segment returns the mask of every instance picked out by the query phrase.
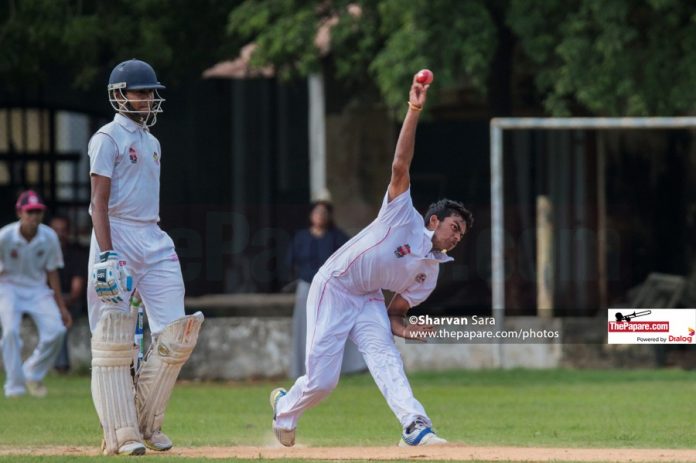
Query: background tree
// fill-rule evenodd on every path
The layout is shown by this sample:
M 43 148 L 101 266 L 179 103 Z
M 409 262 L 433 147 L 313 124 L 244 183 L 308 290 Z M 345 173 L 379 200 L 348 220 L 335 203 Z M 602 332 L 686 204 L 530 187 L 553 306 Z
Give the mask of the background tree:
M 469 88 L 480 94 L 497 90 L 485 86 L 497 46 L 510 46 L 509 42 L 500 43 L 502 27 L 509 26 L 513 33 L 512 81 L 531 76 L 537 97 L 551 115 L 587 114 L 636 116 L 678 114 L 691 111 L 696 103 L 692 82 L 696 76 L 696 52 L 692 46 L 696 38 L 696 4 L 677 0 L 572 0 L 563 2 L 540 0 L 481 1 L 473 0 L 416 0 L 405 2 L 401 0 L 308 2 L 288 0 L 247 0 L 231 12 L 228 30 L 234 40 L 255 41 L 259 46 L 254 58 L 257 64 L 276 64 L 284 75 L 304 75 L 319 67 L 319 53 L 314 45 L 312 28 L 334 17 L 339 19 L 331 34 L 331 55 L 337 78 L 342 81 L 375 82 L 385 101 L 393 107 L 402 104 L 402 87 L 414 70 L 427 66 L 435 70 L 438 87 Z M 493 21 L 495 10 L 503 11 L 504 21 Z M 350 14 L 350 5 L 360 6 L 361 15 Z
M 696 41 L 696 3 L 676 0 L 575 0 L 560 2 L 537 0 L 512 0 L 507 15 L 508 23 L 514 32 L 525 56 L 531 63 L 537 89 L 543 98 L 546 110 L 555 115 L 568 115 L 581 111 L 599 115 L 621 116 L 674 115 L 692 111 L 696 105 L 696 94 L 693 83 L 696 76 L 696 51 L 693 46 Z
M 116 63 L 135 56 L 147 60 L 168 75 L 168 82 L 197 75 L 219 60 L 236 57 L 241 46 L 252 41 L 258 45 L 252 61 L 258 65 L 273 64 L 283 78 L 303 76 L 324 67 L 336 81 L 358 88 L 376 88 L 389 107 L 403 106 L 403 86 L 415 70 L 428 66 L 435 71 L 438 88 L 464 90 L 467 95 L 486 96 L 531 81 L 534 101 L 552 115 L 588 114 L 605 115 L 673 115 L 691 112 L 696 105 L 696 93 L 692 84 L 696 77 L 696 4 L 679 0 L 579 0 L 557 1 L 535 0 L 242 0 L 110 0 L 8 0 L 0 3 L 0 79 L 6 89 L 49 79 L 58 68 L 71 74 L 74 87 L 88 87 Z M 316 30 L 331 23 L 330 53 L 318 49 L 315 43 Z M 501 66 L 501 56 L 511 64 Z M 500 78 L 500 73 L 510 74 L 507 80 Z M 512 53 L 500 54 L 502 48 Z
M 414 72 L 423 67 L 430 67 L 435 71 L 438 85 L 449 87 L 469 86 L 484 94 L 490 61 L 496 46 L 496 32 L 484 1 L 416 0 L 405 2 L 401 0 L 308 2 L 292 0 L 248 0 L 233 10 L 229 16 L 228 31 L 232 39 L 239 45 L 253 41 L 258 45 L 251 61 L 257 65 L 274 64 L 282 77 L 303 76 L 320 68 L 322 56 L 314 41 L 318 27 L 328 22 L 336 23 L 331 29 L 331 60 L 338 80 L 347 84 L 356 83 L 365 85 L 374 82 L 386 103 L 391 106 L 403 106 L 403 82 L 409 82 Z
M 194 2 L 183 0 L 113 0 L 107 1 L 69 0 L 7 0 L 0 3 L 0 79 L 6 88 L 38 84 L 52 78 L 57 70 L 70 73 L 73 87 L 81 88 L 104 84 L 98 78 L 109 71 L 118 62 L 135 57 L 148 61 L 161 73 L 166 74 L 168 83 L 194 75 L 198 77 L 203 69 L 220 59 L 235 54 L 236 50 L 225 47 L 224 37 L 227 14 L 238 2 L 226 0 L 202 0 Z

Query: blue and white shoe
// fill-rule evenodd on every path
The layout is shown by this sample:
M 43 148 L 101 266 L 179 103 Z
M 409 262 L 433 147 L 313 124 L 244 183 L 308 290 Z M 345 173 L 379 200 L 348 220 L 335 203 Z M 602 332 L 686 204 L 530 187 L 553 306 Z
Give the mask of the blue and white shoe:
M 447 441 L 437 436 L 430 426 L 428 426 L 422 419 L 417 419 L 407 427 L 404 431 L 401 439 L 398 445 L 400 447 L 422 446 L 439 445 L 446 444 Z
M 276 438 L 283 446 L 290 447 L 294 446 L 295 442 L 295 429 L 284 429 L 275 427 L 276 409 L 278 400 L 287 394 L 287 391 L 283 388 L 275 388 L 270 395 L 270 403 L 274 413 L 272 429 Z

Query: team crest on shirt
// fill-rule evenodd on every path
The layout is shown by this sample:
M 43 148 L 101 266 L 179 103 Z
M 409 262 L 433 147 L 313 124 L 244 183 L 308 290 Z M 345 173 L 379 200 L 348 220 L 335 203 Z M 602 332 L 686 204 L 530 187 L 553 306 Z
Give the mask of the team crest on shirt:
M 18 253 L 17 249 L 12 249 L 11 253 L 10 254 L 11 258 L 16 259 L 18 258 Z
M 136 164 L 138 160 L 137 153 L 134 147 L 131 146 L 129 149 L 129 158 L 132 164 Z
M 404 245 L 397 247 L 397 248 L 394 252 L 397 258 L 400 258 L 411 253 L 411 249 L 409 244 L 404 244 Z
M 45 251 L 43 249 L 39 249 L 37 253 L 37 257 L 42 257 L 44 255 Z
M 158 153 L 157 152 L 153 152 L 153 159 L 158 167 L 160 164 L 160 157 Z
M 420 273 L 416 275 L 415 280 L 417 283 L 421 284 L 425 282 L 426 278 L 426 274 L 424 273 Z

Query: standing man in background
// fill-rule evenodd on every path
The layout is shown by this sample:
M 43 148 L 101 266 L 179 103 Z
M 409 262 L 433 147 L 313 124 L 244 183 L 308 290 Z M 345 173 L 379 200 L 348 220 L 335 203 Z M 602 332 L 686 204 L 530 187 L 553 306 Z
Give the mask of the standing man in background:
M 19 220 L 0 229 L 0 324 L 2 328 L 2 342 L 3 360 L 6 376 L 4 391 L 6 397 L 20 397 L 28 392 L 35 397 L 43 397 L 48 393 L 42 381 L 49 369 L 53 366 L 67 328 L 71 326 L 72 320 L 62 297 L 58 269 L 63 267 L 63 258 L 57 234 L 42 222 L 46 206 L 36 192 L 29 190 L 21 193 L 15 206 Z M 31 356 L 22 364 L 21 357 L 21 340 L 20 333 L 22 317 L 25 313 L 30 315 L 37 327 L 39 342 Z
M 112 71 L 107 88 L 110 102 L 116 112 L 115 119 L 98 130 L 89 141 L 91 188 L 90 212 L 93 224 L 89 263 L 89 273 L 92 283 L 88 290 L 88 310 L 92 339 L 92 396 L 103 430 L 103 454 L 143 455 L 146 447 L 156 451 L 169 450 L 173 444 L 161 429 L 167 404 L 179 373 L 195 346 L 203 317 L 201 312 L 185 317 L 184 304 L 184 284 L 179 261 L 172 240 L 159 226 L 160 165 L 162 154 L 159 142 L 148 130 L 155 122 L 163 101 L 158 92 L 163 86 L 157 79 L 154 69 L 146 62 L 134 59 L 119 63 Z M 130 371 L 135 352 L 134 337 L 136 319 L 129 306 L 130 292 L 136 286 L 144 304 L 152 335 L 152 342 L 136 375 L 134 389 Z

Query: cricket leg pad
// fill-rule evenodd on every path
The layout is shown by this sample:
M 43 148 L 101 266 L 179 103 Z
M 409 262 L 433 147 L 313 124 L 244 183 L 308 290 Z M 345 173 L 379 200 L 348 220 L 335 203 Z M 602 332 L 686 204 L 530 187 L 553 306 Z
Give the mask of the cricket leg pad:
M 181 369 L 190 356 L 197 342 L 198 336 L 204 317 L 200 311 L 192 315 L 186 316 L 167 325 L 152 343 L 146 354 L 136 379 L 136 407 L 138 415 L 139 427 L 144 439 L 147 441 L 161 432 L 165 411 L 177 378 Z
M 93 401 L 103 429 L 104 444 L 104 454 L 110 455 L 119 454 L 119 449 L 129 444 L 142 442 L 135 406 L 135 391 L 130 371 L 135 349 L 133 342 L 134 320 L 130 313 L 117 310 L 105 310 L 102 315 L 92 336 L 91 344 L 92 352 L 92 378 L 91 387 Z

